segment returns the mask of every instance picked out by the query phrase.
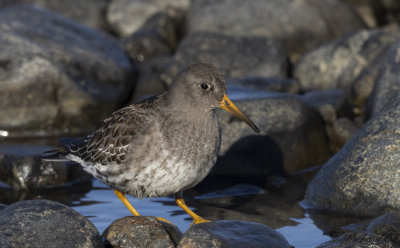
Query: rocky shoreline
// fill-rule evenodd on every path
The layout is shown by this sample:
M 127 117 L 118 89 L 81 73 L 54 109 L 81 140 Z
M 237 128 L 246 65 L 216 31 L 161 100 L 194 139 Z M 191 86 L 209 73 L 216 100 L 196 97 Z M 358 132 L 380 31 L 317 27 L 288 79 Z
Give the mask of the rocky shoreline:
M 197 62 L 211 62 L 223 72 L 228 82 L 228 93 L 235 102 L 261 129 L 261 135 L 255 135 L 242 123 L 222 112 L 217 112 L 222 128 L 222 142 L 218 162 L 209 177 L 228 179 L 239 177 L 245 181 L 261 181 L 262 191 L 282 187 L 292 178 L 307 186 L 295 193 L 306 212 L 319 228 L 333 239 L 318 247 L 396 247 L 400 245 L 400 156 L 400 90 L 399 84 L 400 68 L 400 4 L 397 0 L 378 1 L 328 0 L 283 1 L 201 0 L 134 0 L 90 0 L 86 1 L 17 0 L 0 2 L 0 151 L 0 192 L 13 192 L 45 189 L 67 191 L 76 186 L 91 182 L 91 177 L 77 165 L 41 161 L 40 153 L 56 144 L 37 141 L 43 138 L 55 140 L 58 136 L 78 136 L 89 132 L 103 119 L 117 109 L 168 89 L 174 75 L 185 65 Z M 251 221 L 222 220 L 192 226 L 183 234 L 177 229 L 152 217 L 127 217 L 116 220 L 100 235 L 92 223 L 85 217 L 63 204 L 47 200 L 27 200 L 23 197 L 0 203 L 0 246 L 9 247 L 43 247 L 50 243 L 57 247 L 290 247 L 285 237 L 269 227 L 258 223 L 257 218 L 272 218 L 264 211 L 256 211 Z M 362 220 L 344 224 L 333 216 L 346 215 Z M 325 212 L 331 213 L 328 221 Z

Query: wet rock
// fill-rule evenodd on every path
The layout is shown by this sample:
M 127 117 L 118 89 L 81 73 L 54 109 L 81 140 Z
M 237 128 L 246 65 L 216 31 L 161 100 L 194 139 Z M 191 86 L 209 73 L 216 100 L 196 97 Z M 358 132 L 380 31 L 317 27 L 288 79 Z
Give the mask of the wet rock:
M 316 110 L 303 101 L 301 97 L 296 95 L 280 93 L 271 93 L 268 97 L 257 99 L 246 98 L 238 99 L 232 94 L 231 98 L 240 109 L 245 113 L 257 124 L 261 131 L 261 135 L 256 135 L 253 130 L 244 123 L 224 111 L 216 111 L 221 125 L 222 135 L 220 157 L 215 168 L 213 169 L 214 173 L 223 175 L 262 176 L 273 171 L 277 172 L 283 170 L 292 173 L 315 165 L 322 164 L 331 156 L 329 149 L 328 139 L 322 119 Z
M 328 41 L 365 27 L 359 16 L 350 8 L 339 1 L 317 0 L 312 0 L 296 2 L 274 0 L 266 1 L 259 0 L 255 1 L 227 0 L 220 1 L 196 0 L 191 2 L 188 17 L 188 30 L 190 33 L 204 31 L 237 36 L 259 36 L 277 39 L 290 54 L 297 53 L 302 53 Z M 240 9 L 240 14 L 236 11 Z
M 5 208 L 8 206 L 0 203 L 0 212 Z
M 334 152 L 336 152 L 340 150 L 357 132 L 359 129 L 355 124 L 354 122 L 347 118 L 343 117 L 336 120 L 333 124 L 331 128 L 331 130 L 330 137 L 333 144 L 334 148 L 332 148 Z
M 136 64 L 137 72 L 137 76 L 135 88 L 130 102 L 135 103 L 146 98 L 163 92 L 167 90 L 167 86 L 162 79 L 162 75 L 167 67 L 171 60 L 171 57 L 167 56 L 159 56 L 155 58 L 148 61 Z
M 49 148 L 45 147 L 25 145 L 0 145 L 0 180 L 15 189 L 30 189 L 51 188 L 70 185 L 74 183 L 90 180 L 92 177 L 83 170 L 82 167 L 75 163 L 53 162 L 43 161 L 40 155 L 40 153 Z
M 123 46 L 134 62 L 140 62 L 147 61 L 158 56 L 165 55 L 170 55 L 175 49 L 178 43 L 178 31 L 175 26 L 174 21 L 166 12 L 158 12 L 147 20 L 139 30 L 122 40 Z
M 181 238 L 182 234 L 176 227 L 164 222 L 160 222 L 157 218 L 149 216 L 128 216 L 119 219 L 110 224 L 110 226 L 103 232 L 102 237 L 104 243 L 106 247 L 118 247 L 122 248 L 127 247 L 175 247 Z
M 400 111 L 400 95 L 395 95 L 383 109 L 368 121 L 346 145 L 326 163 L 310 183 L 305 194 L 305 204 L 311 207 L 327 209 L 344 213 L 367 216 L 376 215 L 384 212 L 388 213 L 397 212 L 400 206 L 400 193 L 397 189 L 400 185 L 398 178 L 398 171 L 400 159 L 398 150 L 400 149 L 398 140 L 400 139 L 399 127 Z
M 173 78 L 178 72 L 182 68 L 188 64 L 200 62 L 212 63 L 223 72 L 226 78 L 242 77 L 249 76 L 260 76 L 267 77 L 286 78 L 288 67 L 288 61 L 282 49 L 278 43 L 271 39 L 260 37 L 236 37 L 210 33 L 194 33 L 185 37 L 181 42 L 178 47 L 171 64 L 163 79 L 169 84 L 171 83 Z
M 71 208 L 59 203 L 47 200 L 32 200 L 28 201 L 21 201 L 10 205 L 0 212 L 0 247 L 48 247 L 50 243 L 52 247 L 103 247 L 98 231 L 90 221 L 80 214 Z
M 367 231 L 370 232 L 374 233 L 392 241 L 395 244 L 399 246 L 400 244 L 400 219 L 398 216 L 391 214 L 384 214 L 370 222 L 367 228 Z
M 336 41 L 324 45 L 304 55 L 298 62 L 295 67 L 294 76 L 299 82 L 303 90 L 307 91 L 314 90 L 342 89 L 347 95 L 350 95 L 352 87 L 356 80 L 360 80 L 371 74 L 371 70 L 376 69 L 375 65 L 380 56 L 383 56 L 387 50 L 398 38 L 396 35 L 382 30 L 362 30 Z M 363 84 L 363 87 L 368 88 L 368 84 Z M 369 85 L 369 94 L 372 87 L 372 85 Z M 370 80 L 365 83 L 370 82 L 374 82 Z M 363 94 L 368 96 L 368 93 Z
M 387 52 L 384 60 L 380 67 L 379 75 L 376 79 L 372 93 L 368 103 L 368 115 L 371 116 L 375 114 L 386 104 L 388 100 L 400 90 L 400 86 L 398 83 L 398 79 L 400 75 L 400 62 L 398 59 L 400 52 L 400 39 L 398 43 L 397 41 Z
M 3 48 L 0 53 L 0 91 L 4 93 L 0 99 L 0 115 L 4 117 L 0 121 L 0 130 L 7 130 L 9 136 L 36 135 L 49 135 L 78 133 L 87 132 L 93 128 L 103 119 L 126 101 L 133 86 L 132 75 L 132 68 L 127 57 L 116 40 L 104 34 L 77 24 L 43 9 L 36 7 L 18 5 L 4 10 L 0 12 L 0 42 Z
M 200 247 L 227 247 L 231 248 L 240 247 L 272 247 L 276 248 L 285 247 L 290 247 L 290 246 L 286 239 L 278 232 L 264 225 L 256 223 L 241 221 L 213 221 L 215 222 L 203 223 L 194 225 L 185 232 L 178 246 L 179 248 Z
M 106 17 L 108 22 L 113 29 L 114 32 L 121 37 L 126 37 L 130 35 L 139 29 L 142 25 L 149 18 L 154 14 L 160 11 L 168 11 L 169 8 L 176 8 L 187 9 L 189 5 L 189 0 L 170 0 L 166 1 L 158 0 L 133 0 L 112 0 L 108 7 Z
M 227 80 L 227 86 L 230 87 L 238 86 L 259 91 L 286 92 L 287 93 L 300 93 L 300 86 L 297 80 L 287 78 L 283 79 L 278 78 L 264 77 L 255 76 L 251 77 L 236 78 L 232 78 Z
M 398 247 L 385 238 L 375 234 L 367 232 L 363 232 L 359 231 L 360 232 L 350 232 L 318 246 L 318 248 L 345 248 L 349 247 L 356 248 L 373 248 L 377 247 L 384 248 L 393 248 Z

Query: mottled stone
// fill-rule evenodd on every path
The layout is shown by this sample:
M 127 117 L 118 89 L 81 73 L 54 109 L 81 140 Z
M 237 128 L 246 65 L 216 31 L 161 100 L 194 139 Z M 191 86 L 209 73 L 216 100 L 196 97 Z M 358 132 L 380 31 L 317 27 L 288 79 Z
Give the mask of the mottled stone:
M 400 38 L 399 41 L 392 45 L 385 55 L 384 61 L 380 64 L 379 75 L 374 82 L 374 86 L 373 91 L 369 99 L 368 104 L 368 115 L 371 116 L 379 112 L 380 109 L 386 104 L 388 100 L 400 90 L 400 85 L 398 80 L 400 75 L 400 63 L 399 59 L 400 53 Z
M 329 148 L 329 142 L 322 119 L 316 110 L 310 106 L 297 95 L 281 93 L 271 93 L 266 97 L 253 99 L 249 97 L 240 99 L 232 95 L 234 103 L 257 124 L 261 131 L 261 135 L 256 135 L 242 122 L 224 111 L 217 111 L 222 131 L 222 137 L 220 154 L 221 156 L 214 172 L 229 175 L 237 174 L 258 176 L 268 174 L 274 168 L 292 173 L 315 165 L 322 164 L 328 160 L 331 155 Z M 247 170 L 243 171 L 244 166 Z
M 112 0 L 108 7 L 106 17 L 108 22 L 112 28 L 115 33 L 121 37 L 126 37 L 130 35 L 139 29 L 146 21 L 150 17 L 154 14 L 160 11 L 168 11 L 169 7 L 177 8 L 181 8 L 186 9 L 189 5 L 189 0 Z
M 371 70 L 376 69 L 375 65 L 380 57 L 384 55 L 386 51 L 399 37 L 387 31 L 379 30 L 362 30 L 338 40 L 322 46 L 304 55 L 298 62 L 295 67 L 294 76 L 299 82 L 303 90 L 307 91 L 314 90 L 342 89 L 347 95 L 351 95 L 352 85 L 357 81 L 372 73 Z M 371 80 L 363 83 L 363 87 L 372 90 L 372 85 L 366 85 L 367 82 L 371 83 Z M 368 96 L 368 93 L 363 94 Z M 356 94 L 355 98 L 359 97 Z
M 3 48 L 0 52 L 0 91 L 4 93 L 0 99 L 0 130 L 7 130 L 9 136 L 36 135 L 56 135 L 87 132 L 97 125 L 99 121 L 103 119 L 127 100 L 134 83 L 132 79 L 132 68 L 128 58 L 120 47 L 117 41 L 103 33 L 85 27 L 53 13 L 37 7 L 20 5 L 0 11 L 0 42 Z
M 333 150 L 336 152 L 340 150 L 357 132 L 359 129 L 355 124 L 354 122 L 347 118 L 343 117 L 334 121 L 331 130 L 331 136 L 330 136 L 332 143 L 333 141 L 334 146 Z
M 360 17 L 348 6 L 336 0 L 321 0 L 291 1 L 271 0 L 267 1 L 259 0 L 248 1 L 236 0 L 208 1 L 210 0 L 195 0 L 191 2 L 188 17 L 188 30 L 190 33 L 204 31 L 237 36 L 259 36 L 277 39 L 290 54 L 297 53 L 301 53 L 324 43 L 328 41 L 365 27 Z
M 204 63 L 211 63 L 221 70 L 226 78 L 242 77 L 249 76 L 257 76 L 283 78 L 287 77 L 288 62 L 284 52 L 278 43 L 271 39 L 260 37 L 236 37 L 218 34 L 208 33 L 194 33 L 185 37 L 179 45 L 173 59 L 171 65 L 163 76 L 163 80 L 170 84 L 173 78 L 179 70 L 188 64 L 203 62 Z
M 175 247 L 181 238 L 182 234 L 176 227 L 164 222 L 160 222 L 157 218 L 149 216 L 127 216 L 119 219 L 110 224 L 110 226 L 103 232 L 102 237 L 104 244 L 108 247 L 117 247 L 121 248 L 136 247 Z
M 400 244 L 400 219 L 398 215 L 388 214 L 384 214 L 371 221 L 368 226 L 367 229 L 368 232 L 371 232 L 386 238 L 390 240 L 395 244 L 399 246 Z
M 98 231 L 90 221 L 80 214 L 71 208 L 59 203 L 47 200 L 32 200 L 17 202 L 8 206 L 0 212 L 0 247 L 50 247 L 79 247 L 86 248 L 103 247 Z
M 400 148 L 398 140 L 400 139 L 399 125 L 400 121 L 400 95 L 396 94 L 383 109 L 368 121 L 346 145 L 326 163 L 310 183 L 305 194 L 305 204 L 311 207 L 331 210 L 349 214 L 362 215 L 370 216 L 379 214 L 385 212 L 397 212 L 400 207 L 400 191 L 395 190 L 400 187 L 399 174 L 400 153 L 398 152 Z
M 242 221 L 230 221 L 227 220 L 223 221 L 216 221 L 194 225 L 185 232 L 178 246 L 180 248 L 189 248 L 224 247 L 228 248 L 245 247 L 250 247 L 281 248 L 285 247 L 289 248 L 290 246 L 286 239 L 278 232 L 262 224 Z
M 375 234 L 367 232 L 357 231 L 359 232 L 351 232 L 344 234 L 341 236 L 333 239 L 318 246 L 317 248 L 373 248 L 377 247 L 382 248 L 393 248 L 398 247 L 385 238 Z

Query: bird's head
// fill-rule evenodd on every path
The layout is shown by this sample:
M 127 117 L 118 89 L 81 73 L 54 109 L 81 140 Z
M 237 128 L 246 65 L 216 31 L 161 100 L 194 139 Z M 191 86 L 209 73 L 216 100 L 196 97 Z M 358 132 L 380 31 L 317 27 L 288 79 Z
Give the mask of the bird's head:
M 172 100 L 173 98 L 176 104 L 180 105 L 181 104 L 187 105 L 194 111 L 210 111 L 219 107 L 227 111 L 248 124 L 255 132 L 259 133 L 258 127 L 241 111 L 235 105 L 228 97 L 226 92 L 226 82 L 221 72 L 214 65 L 203 63 L 193 64 L 186 67 L 178 73 L 173 82 L 169 91 Z

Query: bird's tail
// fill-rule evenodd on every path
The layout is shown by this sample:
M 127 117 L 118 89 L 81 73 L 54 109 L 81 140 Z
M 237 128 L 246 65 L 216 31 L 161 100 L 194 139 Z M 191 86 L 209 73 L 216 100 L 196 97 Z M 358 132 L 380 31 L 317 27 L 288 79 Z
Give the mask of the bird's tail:
M 46 151 L 41 154 L 41 159 L 45 161 L 54 162 L 68 161 L 67 157 L 66 159 L 67 151 L 63 148 L 59 148 L 55 149 Z

